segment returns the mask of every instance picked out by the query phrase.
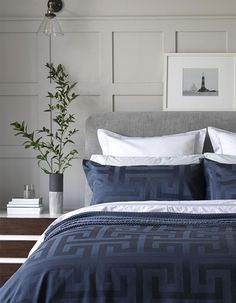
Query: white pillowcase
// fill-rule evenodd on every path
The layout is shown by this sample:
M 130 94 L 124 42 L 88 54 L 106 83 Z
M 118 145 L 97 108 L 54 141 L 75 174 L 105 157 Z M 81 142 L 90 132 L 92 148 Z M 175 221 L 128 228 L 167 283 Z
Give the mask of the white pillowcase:
M 203 158 L 203 154 L 191 155 L 187 156 L 165 157 L 117 157 L 115 156 L 97 155 L 96 154 L 91 156 L 90 160 L 98 163 L 102 165 L 122 166 L 153 165 L 178 165 L 197 164 L 201 162 L 199 161 Z
M 98 129 L 97 133 L 99 142 L 103 153 L 103 155 L 121 156 L 130 157 L 151 157 L 174 156 L 199 154 L 202 153 L 206 132 L 206 129 L 203 129 L 189 132 L 171 135 L 154 137 L 131 137 L 123 136 L 107 130 L 102 129 Z
M 236 155 L 227 155 L 223 154 L 209 153 L 205 153 L 204 156 L 204 158 L 220 163 L 227 164 L 236 164 Z
M 211 142 L 215 153 L 219 154 L 236 155 L 236 133 L 231 132 L 224 130 L 212 127 L 208 127 L 208 131 Z

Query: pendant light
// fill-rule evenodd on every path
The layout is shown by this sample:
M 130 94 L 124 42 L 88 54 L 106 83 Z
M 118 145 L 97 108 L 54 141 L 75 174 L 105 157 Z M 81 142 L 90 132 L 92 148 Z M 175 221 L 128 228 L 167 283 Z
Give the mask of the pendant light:
M 60 25 L 56 17 L 56 13 L 62 10 L 63 4 L 61 0 L 49 0 L 48 3 L 48 8 L 44 18 L 38 30 L 38 33 L 42 33 L 48 36 L 54 36 L 63 35 L 63 33 Z

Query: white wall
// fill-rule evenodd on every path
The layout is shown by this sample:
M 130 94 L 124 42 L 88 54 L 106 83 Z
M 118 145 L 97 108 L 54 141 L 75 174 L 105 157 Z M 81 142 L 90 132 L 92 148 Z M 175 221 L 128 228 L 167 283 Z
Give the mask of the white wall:
M 37 36 L 36 32 L 39 25 L 39 19 L 44 13 L 47 1 L 31 0 L 1 0 L 0 6 L 0 196 L 1 205 L 3 208 L 11 197 L 21 196 L 24 183 L 35 183 L 38 194 L 43 195 L 45 207 L 47 204 L 48 181 L 46 176 L 40 172 L 34 159 L 34 154 L 22 148 L 20 138 L 16 138 L 9 125 L 12 121 L 25 119 L 33 129 L 48 122 L 48 115 L 42 112 L 47 102 L 45 96 L 50 88 L 46 76 L 45 64 L 49 59 L 50 52 L 54 64 L 63 63 L 74 80 L 79 82 L 78 89 L 80 96 L 74 105 L 77 121 L 80 132 L 76 142 L 82 158 L 84 151 L 84 121 L 90 114 L 103 111 L 153 111 L 162 109 L 163 81 L 163 53 L 168 52 L 236 52 L 236 18 L 228 16 L 236 10 L 236 1 L 170 0 L 163 1 L 157 0 L 96 0 L 67 0 L 62 14 L 61 25 L 65 33 L 64 37 L 52 39 L 51 46 L 47 37 Z M 71 209 L 83 204 L 84 179 L 79 159 L 65 174 L 65 208 Z
M 62 15 L 70 17 L 83 16 L 143 16 L 150 15 L 148 16 L 183 15 L 191 16 L 196 15 L 235 15 L 236 11 L 236 5 L 235 0 L 186 0 L 106 0 L 64 0 L 65 7 L 62 13 Z M 0 0 L 0 16 L 5 17 L 40 17 L 44 11 L 47 0 Z

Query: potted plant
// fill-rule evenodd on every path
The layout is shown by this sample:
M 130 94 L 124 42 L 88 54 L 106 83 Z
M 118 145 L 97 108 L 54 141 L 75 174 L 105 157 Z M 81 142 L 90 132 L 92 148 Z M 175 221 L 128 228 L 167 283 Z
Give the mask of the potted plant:
M 77 83 L 70 83 L 68 79 L 68 75 L 61 64 L 56 67 L 52 64 L 47 63 L 46 66 L 49 71 L 48 79 L 55 84 L 55 92 L 48 92 L 47 97 L 51 99 L 47 107 L 44 111 L 49 113 L 55 127 L 50 127 L 50 128 L 43 126 L 41 129 L 33 131 L 29 131 L 27 125 L 24 120 L 22 123 L 16 122 L 10 123 L 16 132 L 15 136 L 20 136 L 24 138 L 23 146 L 27 149 L 32 148 L 38 152 L 36 158 L 38 161 L 38 166 L 47 174 L 49 174 L 49 210 L 51 214 L 60 213 L 62 212 L 63 202 L 63 174 L 67 168 L 71 166 L 71 161 L 77 157 L 78 151 L 72 146 L 76 143 L 72 139 L 74 135 L 78 132 L 78 128 L 72 128 L 72 125 L 75 121 L 75 115 L 69 112 L 69 108 L 71 104 L 78 96 L 73 90 Z

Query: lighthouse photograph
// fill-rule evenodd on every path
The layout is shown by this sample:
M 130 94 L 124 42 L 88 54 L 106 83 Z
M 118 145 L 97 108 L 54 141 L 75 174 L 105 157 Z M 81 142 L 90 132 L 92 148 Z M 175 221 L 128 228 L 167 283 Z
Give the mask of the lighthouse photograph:
M 193 54 L 169 53 L 165 57 L 164 110 L 186 110 L 190 111 L 195 110 L 203 110 L 207 111 L 212 110 L 235 110 L 236 106 L 235 98 L 236 84 L 236 54 L 228 54 L 198 53 Z
M 219 95 L 218 84 L 218 69 L 216 68 L 184 68 L 183 71 L 183 91 L 182 95 L 185 96 L 217 96 Z

